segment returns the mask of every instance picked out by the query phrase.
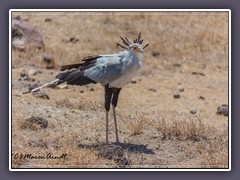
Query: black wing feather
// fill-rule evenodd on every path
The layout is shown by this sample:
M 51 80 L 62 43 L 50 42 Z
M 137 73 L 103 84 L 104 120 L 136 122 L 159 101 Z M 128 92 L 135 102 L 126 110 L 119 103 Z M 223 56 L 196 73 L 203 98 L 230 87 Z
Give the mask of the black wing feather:
M 91 67 L 96 63 L 97 59 L 101 57 L 102 56 L 95 55 L 97 56 L 91 56 L 85 57 L 82 61 L 84 62 L 74 64 L 66 65 L 62 66 L 60 69 L 61 71 L 73 69 L 77 69 L 81 68 L 83 69 L 81 70 L 86 69 L 90 67 L 89 65 L 91 65 Z
M 61 81 L 58 82 L 58 85 L 63 83 L 66 82 L 68 83 L 66 84 L 76 85 L 80 85 L 80 86 L 92 83 L 98 83 L 85 76 L 84 75 L 84 70 L 85 70 L 95 65 L 98 58 L 102 56 L 89 56 L 84 58 L 82 63 L 73 64 L 62 66 L 60 70 L 62 71 L 66 70 L 70 70 L 57 75 L 56 78 L 57 78 Z
M 60 81 L 58 81 L 57 85 L 61 84 L 65 82 L 67 82 L 67 84 L 75 85 L 79 85 L 81 86 L 92 83 L 95 83 L 93 84 L 98 83 L 89 78 L 85 76 L 84 75 L 84 71 L 80 71 L 79 69 L 75 70 L 74 70 L 61 73 L 56 76 Z

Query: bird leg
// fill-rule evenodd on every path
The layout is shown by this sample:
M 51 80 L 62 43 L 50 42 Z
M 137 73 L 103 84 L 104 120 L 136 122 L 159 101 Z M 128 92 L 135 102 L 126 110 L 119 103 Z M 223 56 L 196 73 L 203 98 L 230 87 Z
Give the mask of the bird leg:
M 106 144 L 108 144 L 108 117 L 109 111 L 106 111 Z
M 113 89 L 108 87 L 110 86 L 108 85 L 109 84 L 105 85 L 105 102 L 106 118 L 106 144 L 108 144 L 108 117 L 110 108 L 111 98 L 112 100 Z
M 121 88 L 115 88 L 113 92 L 113 96 L 112 100 L 113 110 L 114 122 L 115 126 L 116 140 L 117 145 L 119 142 L 118 134 L 117 121 L 115 107 L 117 106 L 118 98 L 119 94 L 121 90 Z
M 114 121 L 115 127 L 116 139 L 116 143 L 119 144 L 118 131 L 117 127 L 117 123 L 116 114 L 115 108 L 113 105 L 113 109 Z

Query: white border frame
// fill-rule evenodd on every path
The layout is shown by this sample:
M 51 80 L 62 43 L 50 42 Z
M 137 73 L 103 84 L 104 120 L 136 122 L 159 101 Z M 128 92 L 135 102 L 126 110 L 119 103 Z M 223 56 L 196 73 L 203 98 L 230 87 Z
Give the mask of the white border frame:
M 9 12 L 9 171 L 231 171 L 231 10 L 229 9 L 10 9 Z M 229 129 L 229 145 L 228 149 L 229 157 L 229 169 L 200 169 L 202 168 L 196 169 L 158 169 L 140 169 L 142 168 L 136 169 L 133 168 L 129 169 L 96 169 L 92 168 L 86 169 L 75 169 L 68 168 L 70 169 L 64 168 L 60 169 L 56 168 L 42 169 L 30 169 L 26 168 L 22 169 L 16 169 L 11 167 L 12 154 L 11 150 L 12 140 L 11 142 L 12 128 L 11 129 L 12 121 L 12 76 L 12 46 L 11 42 L 12 42 L 11 32 L 12 26 L 11 28 L 12 20 L 12 12 L 34 12 L 39 12 L 155 12 L 192 12 L 190 11 L 199 12 L 214 12 L 212 11 L 220 12 L 224 12 L 224 11 L 229 13 L 229 20 L 228 18 L 229 26 L 228 43 L 229 47 L 228 51 L 229 55 L 228 64 L 228 95 L 229 117 L 228 121 Z

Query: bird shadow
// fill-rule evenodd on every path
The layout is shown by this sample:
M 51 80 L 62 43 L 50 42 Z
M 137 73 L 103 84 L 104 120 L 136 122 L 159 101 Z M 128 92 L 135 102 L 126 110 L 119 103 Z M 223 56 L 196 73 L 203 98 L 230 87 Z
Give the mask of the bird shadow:
M 148 148 L 147 149 L 147 145 L 140 144 L 124 143 L 114 143 L 110 144 L 100 143 L 101 144 L 97 143 L 99 144 L 78 144 L 78 147 L 81 149 L 94 149 L 98 150 L 104 148 L 117 147 L 121 148 L 123 150 L 127 151 L 131 153 L 136 153 L 151 154 L 155 154 L 153 150 Z
M 136 153 L 151 154 L 155 154 L 153 150 L 148 148 L 147 149 L 147 145 L 143 145 L 127 143 L 119 143 L 109 144 L 105 144 L 101 143 L 103 144 L 78 144 L 78 147 L 81 149 L 87 149 L 96 150 L 97 152 L 98 157 L 101 157 L 106 158 L 106 159 L 115 161 L 119 167 L 124 167 L 122 168 L 130 167 L 132 163 L 131 164 L 131 160 L 127 157 L 125 152 Z

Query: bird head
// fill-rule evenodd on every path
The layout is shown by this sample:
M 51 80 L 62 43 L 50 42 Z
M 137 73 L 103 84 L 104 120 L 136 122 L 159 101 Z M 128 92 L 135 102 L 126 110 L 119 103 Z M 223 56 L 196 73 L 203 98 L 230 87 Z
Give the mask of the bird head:
M 134 52 L 137 53 L 142 53 L 143 55 L 143 49 L 141 45 L 142 44 L 135 43 L 131 45 L 130 45 L 129 49 Z
M 132 51 L 134 53 L 139 55 L 140 53 L 142 56 L 143 52 L 143 50 L 150 44 L 146 44 L 146 45 L 142 47 L 143 39 L 141 41 L 141 33 L 139 33 L 138 37 L 135 39 L 133 43 L 129 43 L 131 42 L 128 40 L 129 39 L 125 37 L 125 39 L 120 36 L 121 39 L 124 45 L 117 43 L 118 46 L 124 49 Z

